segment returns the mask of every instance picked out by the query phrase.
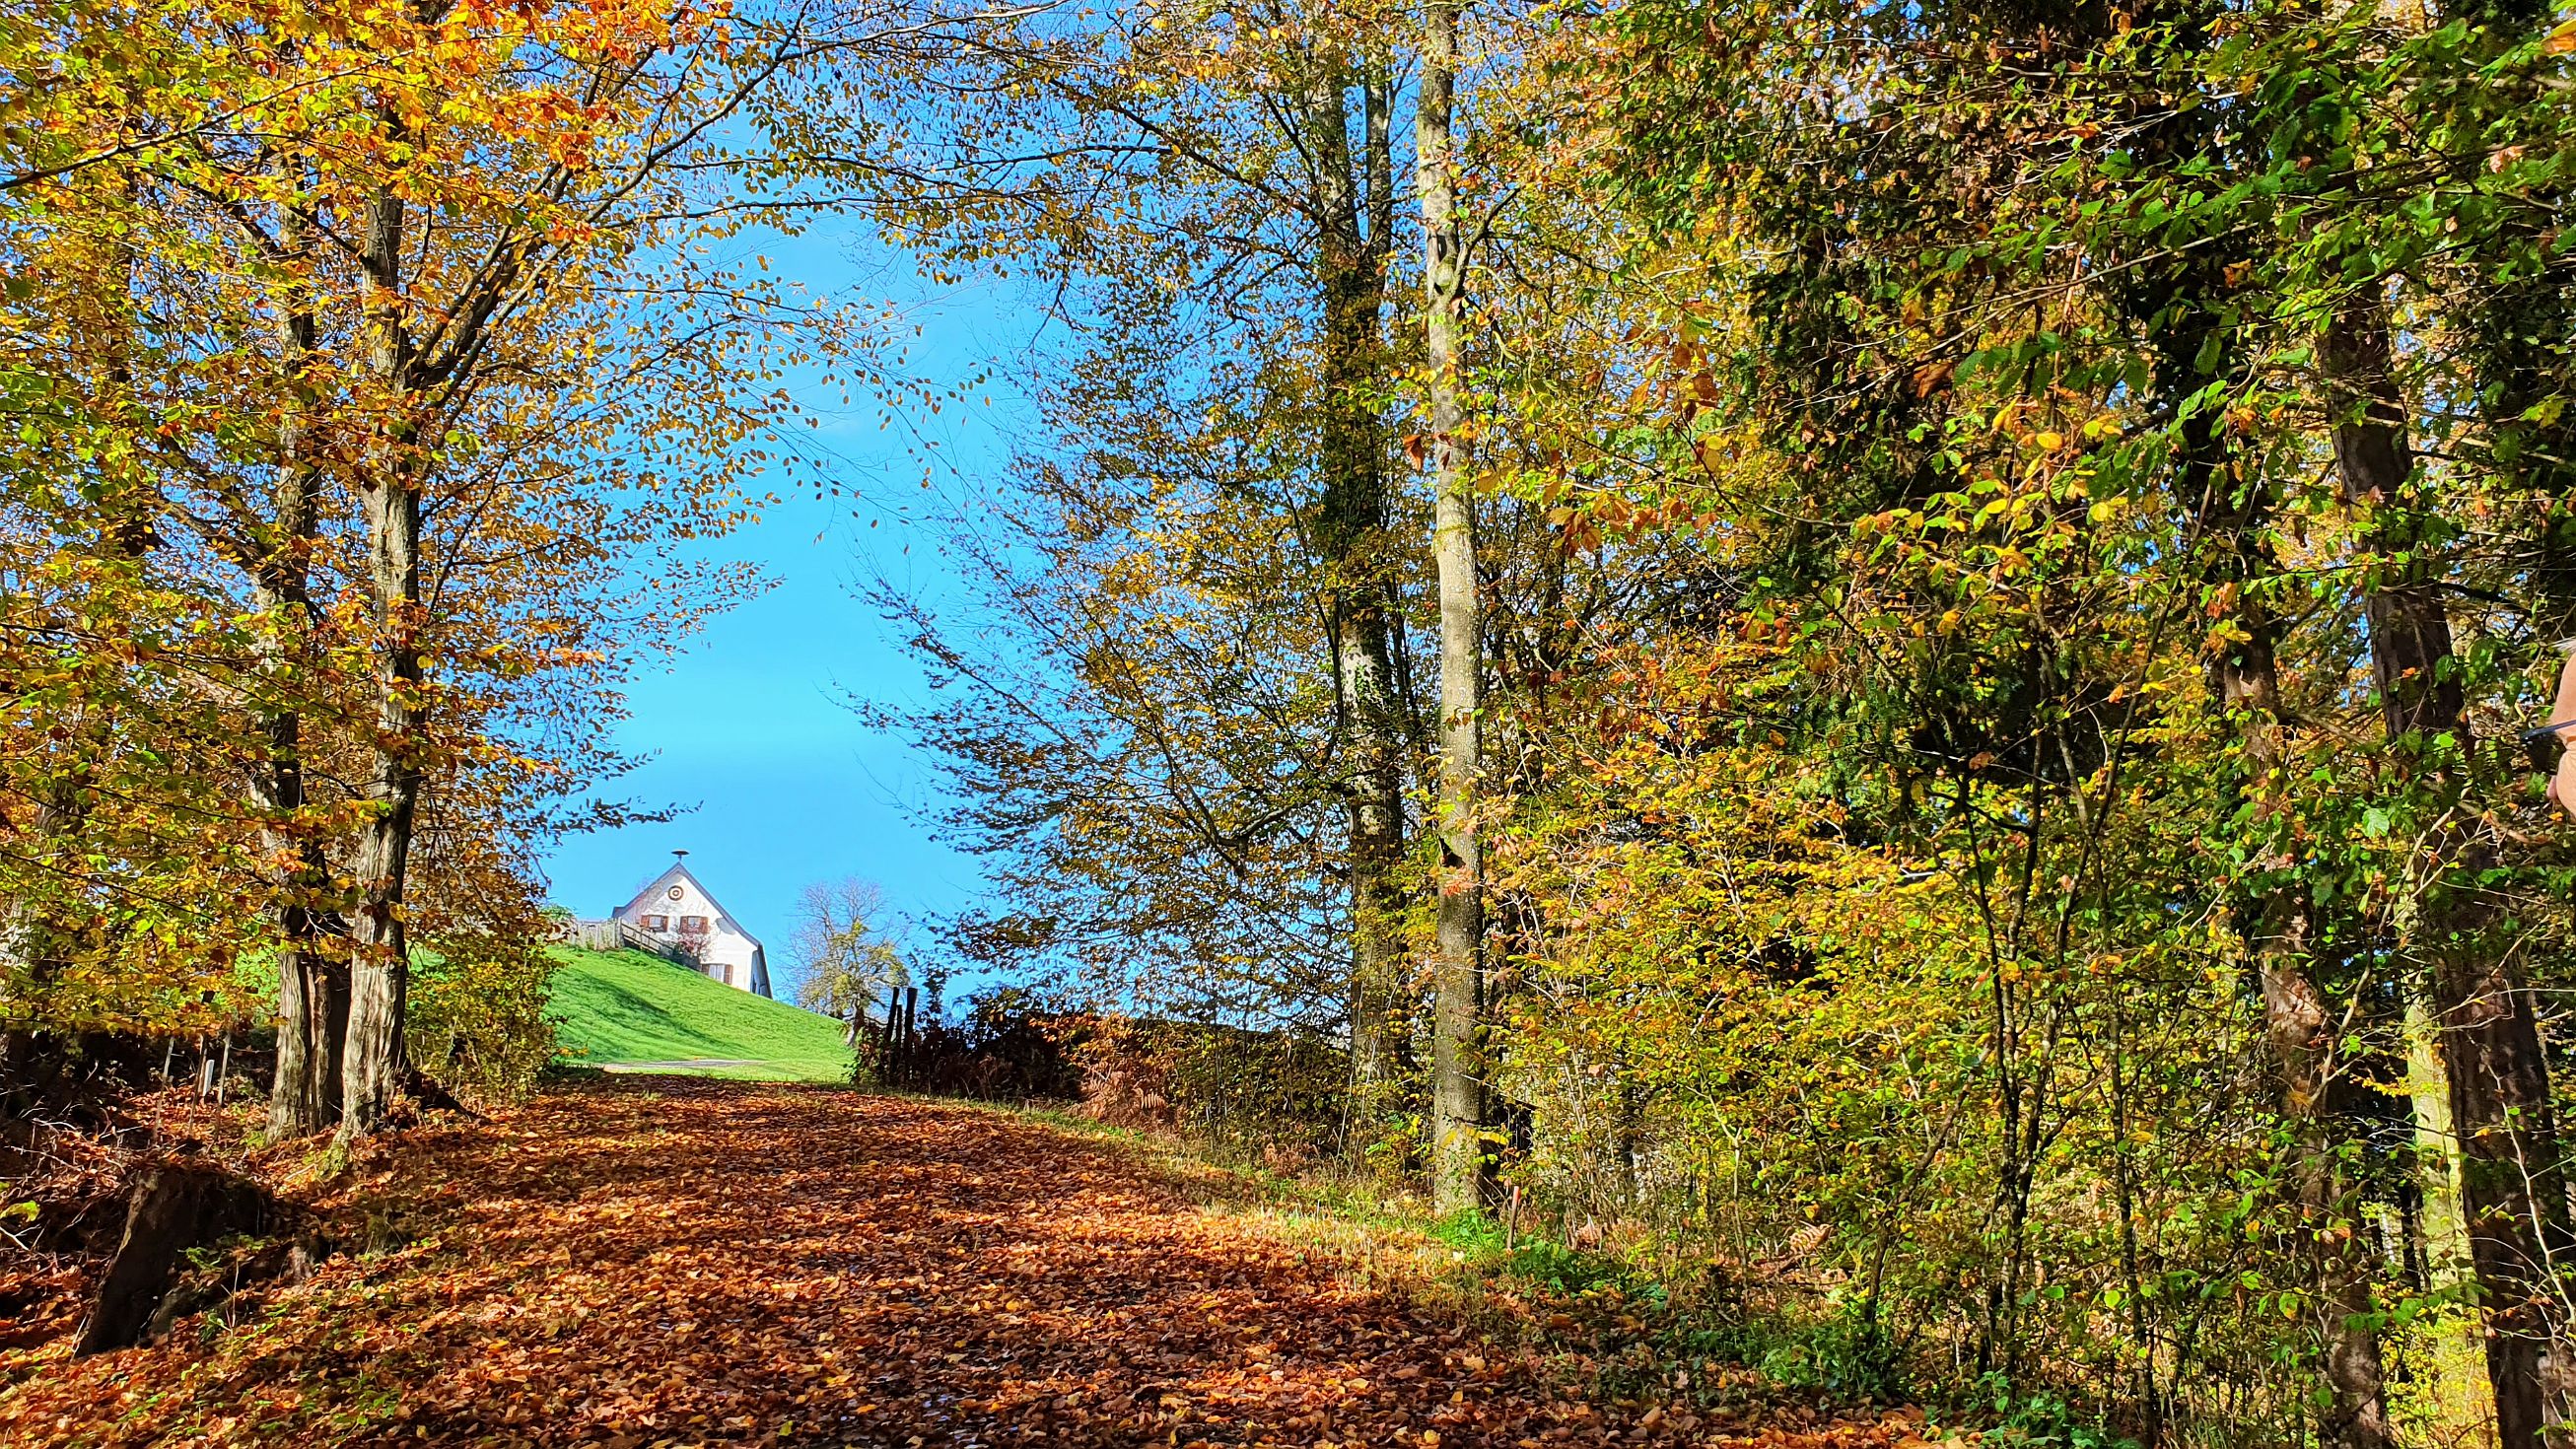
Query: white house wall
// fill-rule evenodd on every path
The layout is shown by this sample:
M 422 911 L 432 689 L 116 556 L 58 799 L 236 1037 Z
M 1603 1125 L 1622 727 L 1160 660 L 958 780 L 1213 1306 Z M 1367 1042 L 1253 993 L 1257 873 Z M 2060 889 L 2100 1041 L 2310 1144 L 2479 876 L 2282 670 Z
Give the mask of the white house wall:
M 767 994 L 760 943 L 736 927 L 692 875 L 676 866 L 618 913 L 616 917 L 657 939 L 681 944 L 694 939 L 704 941 L 697 955 L 705 974 L 726 984 Z M 694 920 L 706 923 L 703 934 L 685 929 Z

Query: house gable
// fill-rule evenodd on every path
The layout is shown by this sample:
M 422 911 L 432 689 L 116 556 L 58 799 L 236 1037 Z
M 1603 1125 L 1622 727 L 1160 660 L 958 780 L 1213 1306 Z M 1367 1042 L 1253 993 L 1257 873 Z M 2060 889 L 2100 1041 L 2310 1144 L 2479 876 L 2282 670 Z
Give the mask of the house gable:
M 680 946 L 696 959 L 703 973 L 761 996 L 771 996 L 764 946 L 723 908 L 706 886 L 680 861 L 676 861 L 613 913 L 614 918 L 657 940 Z

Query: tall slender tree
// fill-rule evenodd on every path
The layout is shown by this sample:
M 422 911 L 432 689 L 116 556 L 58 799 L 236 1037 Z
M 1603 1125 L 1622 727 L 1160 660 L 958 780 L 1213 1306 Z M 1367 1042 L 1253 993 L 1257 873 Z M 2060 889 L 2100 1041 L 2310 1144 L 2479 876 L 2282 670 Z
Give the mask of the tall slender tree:
M 1479 843 L 1480 685 L 1484 661 L 1472 481 L 1467 467 L 1461 390 L 1460 322 L 1465 260 L 1456 189 L 1455 98 L 1459 6 L 1449 0 L 1431 0 L 1424 6 L 1421 68 L 1417 77 L 1415 158 L 1424 247 L 1425 411 L 1422 447 L 1435 498 L 1432 548 L 1438 595 L 1439 678 L 1436 951 L 1433 1064 L 1435 1203 L 1444 1211 L 1474 1210 L 1489 1195 L 1488 1104 L 1482 1057 L 1485 1007 L 1482 869 Z

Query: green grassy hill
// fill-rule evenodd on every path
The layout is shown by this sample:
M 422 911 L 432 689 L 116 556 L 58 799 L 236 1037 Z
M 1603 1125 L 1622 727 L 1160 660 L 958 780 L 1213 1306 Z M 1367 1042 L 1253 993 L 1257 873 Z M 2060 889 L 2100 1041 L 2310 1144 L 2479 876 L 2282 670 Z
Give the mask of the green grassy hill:
M 559 964 L 551 980 L 548 1015 L 555 1020 L 565 1060 L 593 1066 L 714 1059 L 742 1065 L 671 1070 L 756 1080 L 845 1081 L 850 1071 L 850 1054 L 842 1040 L 842 1025 L 827 1017 L 730 987 L 657 957 L 630 950 L 610 954 L 559 946 L 552 951 Z

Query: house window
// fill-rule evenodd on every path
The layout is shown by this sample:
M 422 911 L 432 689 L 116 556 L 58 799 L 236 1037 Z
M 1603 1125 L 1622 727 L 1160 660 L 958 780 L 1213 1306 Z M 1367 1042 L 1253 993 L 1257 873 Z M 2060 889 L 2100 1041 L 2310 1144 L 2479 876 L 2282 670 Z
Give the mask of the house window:
M 708 918 L 699 914 L 680 917 L 680 931 L 685 934 L 705 934 L 708 929 Z
M 659 914 L 647 914 L 642 917 L 642 928 L 648 931 L 657 932 L 666 930 L 668 926 L 668 916 Z

